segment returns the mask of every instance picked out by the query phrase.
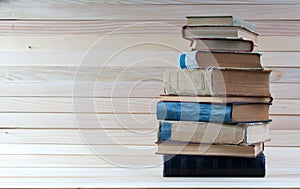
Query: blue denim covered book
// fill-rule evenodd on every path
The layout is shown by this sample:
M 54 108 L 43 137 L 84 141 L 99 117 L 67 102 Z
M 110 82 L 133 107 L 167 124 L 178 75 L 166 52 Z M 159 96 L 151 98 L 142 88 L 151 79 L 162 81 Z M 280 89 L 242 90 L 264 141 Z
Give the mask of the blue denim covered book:
M 157 119 L 160 120 L 186 121 L 207 122 L 222 122 L 231 124 L 242 123 L 268 122 L 270 122 L 269 115 L 269 105 L 272 103 L 241 103 L 219 104 L 200 103 L 188 102 L 157 102 Z
M 207 156 L 185 155 L 164 155 L 164 163 L 163 176 L 166 177 L 264 177 L 266 172 L 266 166 L 265 157 L 263 153 L 262 153 L 255 158 L 233 157 L 219 156 Z

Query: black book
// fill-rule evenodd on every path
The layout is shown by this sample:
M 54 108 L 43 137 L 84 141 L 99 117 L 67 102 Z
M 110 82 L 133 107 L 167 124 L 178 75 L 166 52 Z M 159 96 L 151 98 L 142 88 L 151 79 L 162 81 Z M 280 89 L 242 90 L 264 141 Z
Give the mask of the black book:
M 264 177 L 266 172 L 265 165 L 265 157 L 263 153 L 262 153 L 255 158 L 236 157 L 216 156 L 208 156 L 186 155 L 164 155 L 164 165 L 163 176 L 166 177 Z

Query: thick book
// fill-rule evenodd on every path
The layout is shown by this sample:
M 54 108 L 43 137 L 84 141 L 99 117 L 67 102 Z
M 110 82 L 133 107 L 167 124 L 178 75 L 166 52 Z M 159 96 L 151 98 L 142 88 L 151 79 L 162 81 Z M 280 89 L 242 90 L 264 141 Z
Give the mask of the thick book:
M 218 144 L 226 144 L 247 145 L 251 145 L 257 143 L 266 142 L 270 140 L 269 131 L 269 127 L 267 123 L 249 124 L 240 124 L 234 125 L 218 123 L 198 122 L 176 121 L 171 122 L 165 121 L 161 121 L 159 124 L 158 136 L 157 140 L 163 142 L 167 141 L 176 142 L 190 142 L 195 143 Z
M 225 97 L 217 96 L 194 96 L 188 95 L 190 96 L 184 95 L 186 96 L 171 95 L 167 95 L 161 94 L 160 97 L 161 95 L 160 101 L 182 102 L 193 102 L 212 103 L 234 103 L 239 102 L 258 103 L 268 103 L 273 101 L 273 98 L 271 97 L 254 97 L 246 96 L 242 97 L 236 96 L 223 96 Z
M 264 148 L 264 144 L 263 143 L 259 143 L 252 145 L 247 146 L 239 145 L 226 145 L 204 144 L 194 143 L 174 142 L 157 142 L 158 146 L 157 150 L 157 154 L 172 154 L 193 155 L 214 156 L 221 156 L 242 157 L 254 158 L 258 155 L 263 152 Z
M 163 157 L 164 161 L 163 174 L 164 177 L 264 177 L 266 173 L 266 162 L 265 155 L 262 153 L 255 158 L 232 157 L 220 156 L 205 156 L 183 155 L 164 155 Z
M 179 57 L 178 62 L 179 68 L 184 69 L 191 69 L 207 67 L 216 67 L 245 68 L 258 69 L 262 69 L 261 60 L 261 55 L 260 53 L 256 53 L 234 52 L 219 52 L 205 51 L 197 50 L 199 51 L 194 51 L 182 53 Z
M 196 38 L 194 39 L 193 39 L 191 44 L 192 50 L 200 50 L 217 51 L 236 52 L 248 52 L 257 51 L 258 47 L 257 45 L 252 42 L 254 41 L 245 40 L 241 38 Z
M 243 38 L 243 39 L 252 41 L 257 44 L 257 42 L 258 34 L 254 32 L 241 27 L 235 26 L 189 26 L 187 25 L 182 27 L 182 37 L 185 39 L 192 40 L 196 38 Z
M 230 123 L 230 124 L 241 123 L 269 122 L 271 121 L 269 118 L 269 107 L 270 103 L 237 103 L 219 104 L 215 104 L 192 102 L 158 102 L 157 105 L 157 112 L 156 110 L 158 120 L 183 121 L 209 122 Z
M 187 24 L 190 25 L 203 25 L 203 26 L 207 25 L 226 26 L 240 26 L 248 29 L 254 31 L 256 31 L 256 25 L 250 22 L 245 21 L 237 17 L 227 15 L 229 16 L 187 16 Z
M 230 69 L 212 68 L 208 68 L 196 69 L 182 69 L 184 70 L 177 69 L 169 70 L 164 73 L 164 93 L 168 95 L 178 95 L 221 96 L 249 96 L 270 97 L 269 81 L 269 77 L 272 70 L 262 70 L 240 69 Z

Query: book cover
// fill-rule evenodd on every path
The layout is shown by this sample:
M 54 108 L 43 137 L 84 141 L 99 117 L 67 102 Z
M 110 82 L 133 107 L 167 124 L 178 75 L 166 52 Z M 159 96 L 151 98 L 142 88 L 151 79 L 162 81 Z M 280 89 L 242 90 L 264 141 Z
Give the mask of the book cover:
M 240 123 L 268 122 L 270 122 L 269 115 L 269 107 L 270 103 L 237 103 L 221 104 L 217 104 L 185 102 L 157 102 L 157 120 L 184 121 L 209 122 L 221 122 L 233 124 Z
M 207 67 L 216 67 L 239 68 L 245 68 L 256 69 L 261 70 L 262 69 L 261 60 L 260 61 L 261 54 L 259 53 L 255 53 L 233 52 L 220 52 L 222 51 L 215 52 L 209 51 L 205 51 L 197 50 L 199 51 L 194 51 L 182 53 L 179 57 L 178 60 L 178 67 L 182 69 L 191 69 Z
M 252 31 L 256 31 L 256 25 L 250 22 L 245 21 L 238 17 L 229 15 L 225 15 L 227 16 L 187 16 L 187 24 L 190 25 L 203 25 L 203 26 L 207 25 L 226 26 L 239 26 L 247 28 L 247 29 Z
M 180 142 L 206 143 L 209 144 L 224 144 L 247 145 L 251 145 L 257 143 L 266 142 L 270 140 L 269 131 L 269 127 L 267 123 L 249 124 L 237 124 L 237 125 L 217 123 L 198 122 L 178 121 L 160 121 L 158 133 L 157 140 L 163 142 L 167 141 Z
M 216 26 L 212 25 L 208 26 L 194 25 L 187 25 L 182 27 L 182 36 L 183 38 L 188 40 L 192 40 L 195 38 L 243 38 L 243 39 L 252 41 L 257 44 L 257 42 L 258 34 L 245 28 L 238 26 Z
M 196 38 L 194 39 L 193 39 L 191 44 L 192 50 L 200 50 L 217 51 L 236 52 L 249 52 L 256 51 L 258 48 L 257 44 L 254 44 L 253 41 L 242 39 L 244 38 Z
M 234 69 L 207 67 L 209 68 L 195 69 L 175 69 L 169 70 L 164 73 L 164 93 L 167 95 L 179 95 L 214 96 L 249 96 L 266 97 L 270 97 L 269 78 L 271 70 Z
M 262 153 L 255 158 L 232 157 L 220 156 L 206 156 L 184 155 L 164 155 L 164 159 L 163 176 L 166 177 L 264 177 L 266 173 L 266 162 L 265 155 Z
M 167 141 L 163 142 L 157 142 L 158 146 L 157 150 L 157 154 L 171 154 L 194 155 L 217 156 L 243 157 L 254 158 L 262 152 L 263 152 L 264 148 L 264 143 L 258 143 L 251 145 L 245 146 L 245 145 L 215 144 L 205 144 L 186 142 L 172 142 Z

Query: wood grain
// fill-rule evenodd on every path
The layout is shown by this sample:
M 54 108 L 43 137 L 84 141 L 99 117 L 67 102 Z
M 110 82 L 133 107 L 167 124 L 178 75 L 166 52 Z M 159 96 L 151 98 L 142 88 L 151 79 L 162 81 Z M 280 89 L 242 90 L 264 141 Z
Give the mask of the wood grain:
M 298 52 L 264 52 L 261 58 L 261 62 L 264 67 L 299 67 L 300 63 L 299 65 L 300 53 Z
M 13 174 L 20 178 L 35 178 L 39 177 L 46 178 L 86 178 L 97 178 L 101 181 L 99 186 L 106 187 L 111 185 L 112 180 L 108 179 L 114 176 L 124 178 L 120 183 L 126 186 L 129 183 L 133 182 L 137 183 L 132 185 L 139 188 L 149 182 L 155 182 L 148 185 L 158 187 L 162 184 L 165 179 L 161 178 L 161 167 L 156 168 L 148 168 L 140 169 L 140 171 L 136 171 L 136 169 L 108 168 L 105 169 L 99 168 L 88 169 L 84 168 L 55 168 L 51 169 L 43 168 L 25 168 L 21 169 L 13 168 L 3 168 L 3 172 L 6 171 L 7 173 L 6 175 L 2 174 L 1 177 L 10 178 Z M 228 182 L 229 186 L 236 186 L 234 187 L 242 186 L 243 181 L 247 183 L 253 182 L 257 184 L 249 184 L 249 186 L 257 186 L 259 182 L 259 184 L 265 186 L 270 186 L 270 183 L 273 184 L 282 182 L 283 180 L 277 178 L 277 180 L 272 182 L 272 179 L 266 181 L 270 181 L 269 185 L 264 179 L 253 178 L 250 182 L 248 178 L 244 178 L 226 179 L 222 178 L 212 186 L 219 186 L 219 187 L 223 184 Z M 201 182 L 203 182 L 200 186 L 206 187 L 213 183 L 213 178 L 196 179 L 188 178 L 181 178 L 181 184 L 177 185 L 183 187 L 191 186 L 195 186 Z M 298 181 L 297 177 L 299 174 L 297 170 L 298 166 L 293 169 L 289 165 L 290 170 L 281 170 L 277 168 L 272 169 L 273 173 L 270 177 L 276 177 L 276 175 L 280 175 L 280 172 L 287 174 L 292 174 L 290 175 L 295 178 L 286 180 L 291 182 L 288 186 L 296 185 L 293 182 Z M 169 185 L 175 187 L 177 183 L 175 179 L 171 179 Z M 136 178 L 141 178 L 141 181 L 136 181 L 135 182 Z M 21 175 L 22 170 L 26 177 Z M 128 175 L 125 178 L 124 175 Z M 240 182 L 235 182 L 238 180 Z M 144 181 L 146 183 L 141 183 Z
M 81 129 L 97 129 L 101 128 L 108 129 L 124 129 L 135 130 L 142 129 L 152 130 L 156 129 L 158 125 L 155 114 L 84 114 L 62 113 L 0 113 L 0 128 L 5 129 L 11 128 L 20 129 Z M 299 125 L 300 117 L 296 115 L 270 115 L 271 119 L 273 120 L 270 124 L 270 130 L 298 130 L 300 129 Z
M 74 36 L 0 36 L 0 41 L 2 45 L 0 48 L 0 52 L 4 51 L 8 53 L 19 53 L 24 56 L 25 56 L 27 52 L 27 56 L 32 54 L 42 56 L 46 53 L 55 54 L 62 56 L 62 53 L 68 53 L 76 55 L 81 58 L 89 47 L 90 48 L 88 54 L 89 58 L 97 57 L 98 58 L 104 56 L 103 59 L 106 60 L 115 55 L 121 56 L 125 53 L 144 51 L 146 53 L 153 51 L 159 54 L 167 52 L 173 52 L 178 53 L 181 51 L 190 51 L 189 41 L 181 38 L 180 30 L 180 26 L 168 26 L 177 32 L 174 36 L 167 32 L 166 31 L 165 35 L 161 34 L 159 29 L 156 33 L 151 32 L 149 33 L 143 31 L 147 29 L 147 24 L 141 24 L 140 34 L 136 33 L 135 35 L 129 34 L 136 30 L 136 28 L 129 26 L 126 28 L 120 28 L 105 35 L 93 36 L 94 35 Z M 263 52 L 300 52 L 299 36 L 279 36 L 259 36 L 258 39 L 259 50 Z M 157 23 L 152 23 L 158 25 L 164 25 L 161 23 Z M 132 56 L 129 58 L 136 58 Z
M 159 100 L 159 98 L 74 98 L 52 97 L 2 97 L 0 100 L 0 105 L 2 108 L 0 112 L 5 113 L 5 112 L 18 113 L 51 113 L 100 113 L 109 114 L 113 113 L 116 114 L 121 113 L 126 114 L 130 113 L 135 114 L 152 114 L 156 112 L 156 104 Z M 278 100 L 280 99 L 274 101 L 274 105 L 270 106 L 270 114 L 275 115 L 300 115 L 299 100 Z
M 0 113 L 0 126 L 2 129 L 9 128 L 42 129 L 40 130 L 47 129 L 97 129 L 101 128 L 108 129 L 130 129 L 128 130 L 147 129 L 154 130 L 158 126 L 155 114 L 84 114 L 62 113 Z
M 282 21 L 278 20 L 277 21 L 271 20 L 258 20 L 252 22 L 255 23 L 257 27 L 257 31 L 260 35 L 269 36 L 299 36 L 299 31 L 300 22 L 296 20 L 295 21 L 287 20 Z
M 149 130 L 144 130 L 122 129 L 118 130 L 98 129 L 77 129 L 73 130 L 67 129 L 42 129 L 44 130 L 36 129 L 2 129 L 0 132 L 0 144 L 55 144 L 55 145 L 59 144 L 64 145 L 68 144 L 75 145 L 82 145 L 86 144 L 91 145 L 97 144 L 98 145 L 133 145 L 138 144 L 142 146 L 145 145 L 154 145 L 157 140 L 157 129 Z M 271 130 L 270 132 L 271 142 L 267 142 L 265 146 L 274 146 L 289 147 L 291 146 L 300 147 L 299 130 Z
M 108 129 L 130 129 L 128 130 L 143 129 L 152 130 L 157 128 L 157 122 L 155 114 L 88 114 L 59 113 L 0 113 L 0 128 L 9 128 L 32 129 L 77 129 L 81 128 L 88 129 L 97 129 L 101 128 Z M 297 130 L 300 128 L 299 126 L 300 116 L 294 115 L 270 115 L 273 120 L 270 127 L 271 130 Z M 78 120 L 85 124 L 78 124 Z
M 31 112 L 50 113 L 48 112 L 57 113 L 96 113 L 110 114 L 113 113 L 117 114 L 120 113 L 133 113 L 131 114 L 140 113 L 154 113 L 156 105 L 159 99 L 157 98 L 77 98 L 47 97 L 43 98 L 39 97 L 2 97 L 0 100 L 0 105 L 2 108 L 1 112 Z
M 42 66 L 28 67 L 2 67 L 0 74 L 0 82 L 3 81 L 9 83 L 15 82 L 17 83 L 28 82 L 32 82 L 63 81 L 70 81 L 74 82 L 74 88 L 76 88 L 77 82 L 84 81 L 90 81 L 93 86 L 96 82 L 100 83 L 110 82 L 111 85 L 116 84 L 119 82 L 130 81 L 138 82 L 141 81 L 162 80 L 164 72 L 170 69 L 176 69 L 170 66 L 166 67 L 168 65 L 162 66 L 156 66 L 154 65 L 145 67 L 141 66 L 129 65 L 127 66 L 118 67 L 112 66 L 93 66 L 85 67 L 87 66 L 77 67 L 68 67 L 56 66 L 58 67 L 50 66 L 46 67 Z M 162 63 L 157 61 L 157 64 Z M 87 82 L 82 84 L 88 84 Z
M 63 155 L 10 155 L 0 154 L 0 168 L 13 168 L 17 167 L 21 169 L 22 168 L 86 168 L 107 168 L 118 167 L 118 165 L 115 165 L 96 155 L 87 155 L 83 156 L 75 155 L 71 155 L 67 156 Z M 298 148 L 292 147 L 287 148 L 279 147 L 266 147 L 265 151 L 266 159 L 267 157 L 268 168 L 273 167 L 277 167 L 283 165 L 292 166 L 293 162 L 297 161 L 297 156 L 286 156 L 286 154 L 300 153 L 299 152 Z M 141 162 L 144 161 L 150 163 L 159 164 L 163 162 L 161 155 L 154 155 L 140 156 L 105 156 L 110 159 L 117 161 L 122 158 L 127 160 L 128 165 L 132 166 L 137 165 L 141 165 Z M 4 181 L 0 178 L 0 183 Z M 269 174 L 270 177 L 270 171 Z
M 160 165 L 163 161 L 162 156 L 155 155 L 145 156 L 127 156 L 123 157 L 117 156 L 106 156 L 106 158 L 112 161 L 110 162 L 96 155 L 87 155 L 83 156 L 77 155 L 67 155 L 69 156 L 63 155 L 0 155 L 0 168 L 16 168 L 14 167 L 22 168 L 107 168 L 118 167 L 118 165 L 112 163 L 113 161 L 119 161 L 119 159 L 124 158 L 128 162 L 123 166 L 137 166 L 145 164 L 151 165 L 149 164 Z M 1 184 L 1 178 L 0 181 Z
M 299 92 L 300 87 L 299 83 L 271 83 L 270 86 L 271 93 L 274 98 L 277 99 L 298 99 L 299 101 Z
M 73 81 L 62 81 L 28 82 L 24 81 L 20 82 L 0 82 L 0 89 L 1 93 L 0 96 L 5 97 L 56 97 L 103 97 L 128 97 L 132 98 L 137 97 L 148 97 L 150 98 L 157 97 L 161 94 L 163 94 L 163 84 L 161 80 L 149 79 L 145 79 L 140 81 L 130 81 L 108 82 L 99 82 L 95 84 L 94 82 L 84 81 L 77 82 L 76 90 L 80 91 L 79 94 L 74 92 L 75 87 Z M 278 99 L 299 99 L 299 95 L 300 83 L 271 83 L 270 88 L 273 98 Z
M 108 84 L 118 86 L 118 82 L 135 82 L 139 85 L 139 82 L 162 82 L 164 72 L 171 69 L 177 69 L 174 67 L 167 64 L 163 65 L 159 63 L 162 63 L 157 60 L 155 65 L 151 64 L 146 67 L 133 65 L 123 66 L 91 66 L 87 67 L 85 66 L 79 67 L 63 66 L 34 66 L 30 67 L 20 66 L 12 66 L 3 67 L 0 71 L 0 83 L 14 83 L 31 82 L 68 81 L 73 81 L 75 90 L 78 84 L 79 86 L 81 81 L 90 81 L 94 90 L 96 81 L 101 89 L 101 83 L 111 82 Z M 270 81 L 272 83 L 300 83 L 300 68 L 295 68 L 267 67 L 272 70 Z M 155 66 L 156 64 L 160 64 L 160 66 Z M 88 83 L 84 83 L 82 84 L 88 85 Z
M 40 20 L 0 20 L 0 34 L 10 36 L 42 36 L 46 37 L 53 36 L 99 36 L 109 34 L 113 31 L 118 31 L 119 34 L 132 34 L 137 35 L 144 34 L 158 36 L 163 36 L 170 35 L 180 37 L 181 35 L 180 31 L 181 27 L 187 23 L 186 19 L 182 19 L 180 20 L 158 20 L 154 22 L 148 21 L 143 22 L 135 20 L 116 20 L 112 22 L 108 20 Z M 260 35 L 267 36 L 300 36 L 300 21 L 298 20 L 293 21 L 287 20 L 251 20 L 251 22 L 257 25 L 257 31 Z M 121 27 L 124 30 L 120 30 Z
M 299 115 L 300 112 L 298 107 L 300 107 L 300 101 L 298 100 L 275 100 L 273 105 L 271 106 L 270 110 L 270 114 L 275 115 L 277 114 L 282 115 Z
M 298 4 L 300 3 L 296 0 L 288 0 L 284 1 L 276 0 L 272 0 L 271 2 L 268 0 L 246 0 L 242 1 L 238 0 L 229 0 L 225 1 L 219 0 L 151 0 L 153 1 L 145 0 L 113 0 L 115 1 L 107 0 L 66 0 L 62 1 L 56 0 L 37 0 L 33 1 L 31 0 L 28 2 L 33 3 L 34 3 L 38 5 L 62 5 L 84 5 L 89 4 L 93 5 L 112 4 L 122 5 L 123 4 L 140 4 L 144 5 L 153 4 L 165 5 L 178 4 L 214 4 L 218 5 L 223 4 L 230 4 L 228 5 L 235 4 L 247 4 L 280 4 L 278 5 L 287 4 Z M 24 3 L 20 2 L 15 2 L 10 0 L 6 2 L 8 2 L 11 4 L 19 5 L 19 6 L 23 4 L 24 6 Z
M 283 177 L 278 173 L 272 173 L 263 179 L 259 178 L 219 178 L 217 183 L 214 178 L 180 178 L 179 180 L 173 179 L 162 178 L 161 171 L 157 171 L 157 175 L 150 177 L 143 177 L 137 181 L 133 181 L 130 179 L 126 181 L 125 179 L 118 182 L 112 179 L 106 178 L 106 180 L 99 182 L 100 178 L 104 177 L 88 178 L 90 177 L 82 178 L 49 178 L 51 177 L 34 178 L 30 177 L 26 178 L 8 178 L 12 182 L 8 182 L 4 179 L 0 180 L 1 184 L 7 188 L 32 187 L 41 187 L 48 188 L 46 187 L 61 188 L 73 188 L 75 189 L 79 187 L 82 188 L 112 188 L 112 183 L 116 183 L 116 187 L 129 188 L 142 188 L 140 189 L 149 188 L 161 188 L 162 185 L 166 187 L 175 188 L 208 188 L 215 187 L 213 188 L 232 187 L 241 188 L 247 185 L 248 187 L 257 188 L 265 187 L 266 188 L 278 188 L 282 187 L 289 188 L 295 188 L 299 186 L 299 179 L 297 178 L 298 174 L 289 174 L 290 178 L 283 176 Z M 131 177 L 137 178 L 141 178 L 134 175 Z M 110 172 L 110 169 L 106 170 L 103 170 Z M 123 175 L 128 175 L 123 173 Z
M 73 168 L 102 168 L 117 167 L 117 166 L 96 155 L 86 155 L 84 156 L 74 155 L 67 156 L 61 155 L 10 155 L 0 154 L 0 167 L 3 168 Z M 290 166 L 294 166 L 294 162 L 297 162 L 297 157 L 293 156 L 288 156 L 284 155 L 290 153 L 298 153 L 298 148 L 294 147 L 285 148 L 281 147 L 266 147 L 265 152 L 264 152 L 267 158 L 268 168 L 271 166 L 278 167 L 283 164 Z M 128 166 L 134 166 L 134 160 L 140 163 L 143 161 L 150 163 L 158 164 L 163 162 L 162 157 L 163 156 L 151 154 L 153 155 L 141 156 L 120 156 L 122 157 L 114 156 L 105 156 L 112 160 L 118 161 L 118 159 L 124 158 L 127 160 Z
M 124 169 L 116 167 L 114 168 L 96 168 L 99 166 L 95 166 L 94 168 L 62 168 L 56 167 L 50 168 L 37 168 L 39 167 L 31 168 L 2 168 L 1 174 L 1 178 L 7 178 L 15 176 L 19 178 L 35 178 L 40 177 L 45 178 L 49 177 L 56 178 L 76 178 L 85 178 L 100 177 L 108 179 L 111 175 L 124 174 L 128 175 L 119 178 L 129 179 L 126 177 L 131 177 L 132 179 L 133 174 L 139 174 L 139 172 L 142 171 L 147 175 L 147 178 L 155 178 L 160 177 L 161 166 L 157 166 L 153 168 L 140 169 L 138 172 L 136 169 Z M 299 153 L 298 148 L 286 148 L 288 149 L 282 148 L 267 147 L 265 152 L 268 159 L 268 172 L 267 177 L 277 177 L 283 175 L 295 176 L 295 177 L 299 175 L 298 170 L 299 172 L 298 165 L 293 163 L 296 159 L 295 160 L 295 156 L 289 156 L 286 154 L 295 154 Z M 259 179 L 258 183 L 268 183 L 263 179 Z M 187 181 L 192 178 L 183 178 L 182 181 Z M 149 159 L 155 156 L 153 155 L 149 155 Z M 137 177 L 139 178 L 143 178 L 143 174 Z M 91 156 L 86 156 L 87 160 Z M 283 164 L 285 168 L 281 168 Z M 229 179 L 224 179 L 223 182 L 227 180 Z M 89 164 L 88 160 L 86 164 Z M 126 174 L 126 170 L 129 171 Z M 61 157 L 59 156 L 53 156 L 56 157 Z M 69 157 L 72 158 L 72 156 Z
M 270 82 L 279 83 L 299 83 L 298 78 L 300 75 L 300 70 L 297 68 L 270 68 L 272 69 L 272 73 L 270 77 Z
M 272 115 L 271 118 L 273 120 L 271 124 L 270 122 L 270 129 L 273 130 L 298 130 L 300 127 L 299 125 L 300 117 L 299 115 L 289 116 L 291 115 Z
M 83 145 L 86 144 L 99 144 L 103 145 L 107 144 L 124 145 L 132 145 L 136 144 L 143 145 L 154 145 L 157 140 L 157 129 L 149 130 L 119 129 L 121 130 L 95 129 L 87 129 L 77 129 L 50 129 L 46 130 L 36 129 L 1 129 L 0 134 L 0 143 L 3 144 L 75 144 L 79 144 Z
M 0 144 L 1 149 L 3 149 L 0 154 L 14 155 L 18 154 L 37 155 L 91 155 L 98 155 L 99 157 L 106 156 L 137 156 L 154 155 L 156 151 L 156 144 L 148 145 L 141 146 L 141 145 L 85 145 L 71 145 L 49 144 Z
M 0 96 L 5 97 L 13 96 L 14 97 L 53 97 L 70 97 L 74 96 L 79 97 L 127 97 L 157 97 L 161 94 L 163 94 L 163 84 L 161 80 L 148 78 L 144 77 L 146 78 L 139 81 L 127 81 L 105 82 L 100 82 L 95 83 L 91 81 L 83 81 L 77 82 L 75 87 L 73 81 L 58 81 L 32 82 L 28 81 L 14 82 L 0 82 L 0 89 L 1 93 Z M 289 87 L 287 91 L 296 90 L 294 87 Z M 279 87 L 273 90 L 279 90 L 277 93 L 281 94 L 282 90 L 281 91 Z M 284 93 L 282 96 L 289 96 Z M 74 92 L 76 88 L 76 92 Z
M 300 142 L 299 135 L 300 134 L 299 130 L 272 130 L 270 131 L 271 141 L 266 143 L 267 146 L 275 146 L 288 147 L 293 146 L 298 147 L 300 146 Z
M 53 50 L 48 50 L 41 47 L 35 50 L 28 50 L 25 44 L 23 49 L 15 49 L 12 46 L 10 50 L 0 50 L 0 58 L 2 66 L 54 66 L 80 66 L 82 61 L 81 61 L 84 56 L 84 50 L 72 51 L 65 47 L 66 49 L 55 50 L 53 45 Z M 135 66 L 148 66 L 152 64 L 157 66 L 166 65 L 177 67 L 177 60 L 181 50 L 181 52 L 189 51 L 189 44 L 179 38 L 180 43 L 186 43 L 177 51 L 170 49 L 168 51 L 166 49 L 153 49 L 159 46 L 157 46 L 152 49 L 141 50 L 143 49 L 135 50 L 128 50 L 121 53 L 114 57 L 115 58 L 109 63 L 114 66 L 125 66 L 136 62 Z M 299 67 L 300 52 L 286 52 L 264 52 L 261 61 L 262 65 L 266 67 Z M 91 54 L 92 57 L 102 60 L 105 62 L 120 48 L 115 51 L 112 50 L 102 51 L 97 54 Z M 97 65 L 104 65 L 100 60 Z M 95 66 L 95 64 L 91 65 L 85 64 L 85 66 Z M 160 64 L 156 63 L 161 59 Z M 145 61 L 145 57 L 149 59 Z M 123 42 L 120 43 L 122 47 Z M 52 56 L 48 56 L 49 53 Z
M 265 37 L 258 38 L 258 43 L 260 46 L 261 51 L 265 51 L 263 52 L 270 51 L 284 51 L 289 52 L 289 51 L 293 52 L 297 51 L 298 52 L 300 48 L 299 41 L 300 41 L 299 37 L 291 36 L 284 36 L 286 37 L 278 36 L 263 36 Z M 294 42 L 291 42 L 292 41 Z
M 3 2 L 2 5 L 3 6 L 1 19 L 32 19 L 55 20 L 72 20 L 83 19 L 87 20 L 100 19 L 134 19 L 143 20 L 176 19 L 180 18 L 184 19 L 186 15 L 235 15 L 247 19 L 294 19 L 299 18 L 299 4 L 291 5 L 276 5 L 272 4 L 258 5 L 209 5 L 169 5 L 165 6 L 157 5 L 119 5 L 121 4 L 113 5 L 89 3 L 83 4 L 69 4 L 66 6 L 65 4 L 55 3 L 21 3 L 16 4 Z

